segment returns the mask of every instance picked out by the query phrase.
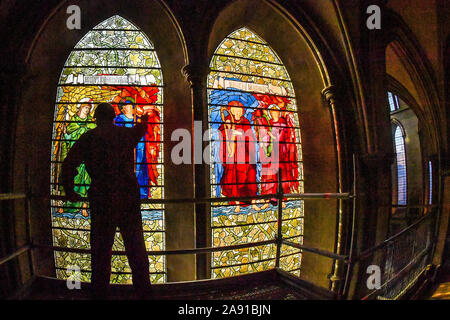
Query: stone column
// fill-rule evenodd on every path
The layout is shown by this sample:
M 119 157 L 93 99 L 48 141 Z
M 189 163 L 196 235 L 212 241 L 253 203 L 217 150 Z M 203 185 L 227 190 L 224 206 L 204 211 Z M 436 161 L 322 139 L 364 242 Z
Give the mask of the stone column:
M 192 150 L 193 175 L 194 179 L 194 198 L 205 198 L 210 196 L 209 191 L 209 181 L 208 166 L 203 160 L 203 151 L 207 144 L 203 139 L 203 133 L 208 127 L 206 96 L 206 77 L 209 72 L 209 68 L 200 63 L 192 63 L 183 67 L 182 72 L 186 79 L 190 83 L 192 102 L 192 123 L 193 127 Z M 203 203 L 197 203 L 194 205 L 195 215 L 196 248 L 209 246 L 211 242 L 209 230 L 210 228 L 210 205 Z M 210 266 L 209 262 L 210 254 L 198 254 L 196 257 L 196 273 L 197 279 L 202 279 L 209 278 L 209 273 Z
M 322 89 L 322 94 L 329 105 L 332 118 L 335 136 L 336 156 L 337 160 L 338 190 L 339 194 L 343 192 L 343 180 L 342 176 L 343 172 L 342 155 L 341 133 L 338 122 L 336 111 L 337 98 L 336 97 L 336 87 L 332 85 Z M 343 238 L 344 224 L 344 217 L 343 200 L 339 198 L 336 240 L 336 254 L 343 254 L 345 251 Z M 342 270 L 343 266 L 340 261 L 336 261 L 334 267 L 334 271 L 330 278 L 332 283 L 331 288 L 334 291 L 338 293 L 342 279 Z

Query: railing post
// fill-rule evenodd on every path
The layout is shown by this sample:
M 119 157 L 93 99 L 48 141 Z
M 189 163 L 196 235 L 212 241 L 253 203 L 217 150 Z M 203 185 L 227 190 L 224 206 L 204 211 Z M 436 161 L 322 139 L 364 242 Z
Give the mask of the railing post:
M 395 240 L 390 240 L 386 246 L 385 253 L 385 260 L 381 259 L 383 263 L 382 267 L 384 278 L 384 283 L 389 283 L 389 282 L 395 275 L 395 266 L 394 262 L 395 252 Z M 385 296 L 388 291 L 388 286 L 385 286 L 383 290 L 383 293 Z M 383 278 L 382 281 L 383 283 Z
M 339 128 L 338 118 L 336 112 L 337 97 L 336 90 L 337 92 L 336 86 L 332 85 L 322 89 L 322 95 L 329 104 L 332 117 L 335 140 L 336 146 L 338 186 L 338 193 L 343 193 L 343 168 L 342 157 L 341 134 Z M 344 223 L 343 200 L 339 198 L 338 203 L 338 214 L 336 242 L 336 253 L 341 255 L 344 251 Z M 331 284 L 331 290 L 339 294 L 342 280 L 342 261 L 336 260 L 334 264 L 334 268 L 333 273 L 330 278 Z
M 416 251 L 418 247 L 417 241 L 417 237 L 419 230 L 420 225 L 419 227 L 419 225 L 412 229 L 411 230 L 411 235 L 413 238 L 412 244 L 412 248 L 411 252 L 412 252 L 411 258 L 410 260 L 414 259 L 414 258 L 416 255 Z M 421 249 L 419 246 L 419 250 Z
M 278 168 L 278 181 L 277 202 L 278 207 L 277 222 L 277 232 L 276 241 L 277 245 L 276 256 L 276 268 L 279 268 L 280 260 L 281 249 L 282 239 L 282 215 L 283 209 L 282 211 L 283 193 L 281 175 L 281 171 L 279 167 Z
M 353 272 L 354 266 L 354 260 L 355 256 L 354 254 L 354 250 L 356 231 L 356 212 L 357 214 L 356 207 L 356 190 L 357 176 L 356 157 L 353 153 L 353 178 L 352 197 L 353 195 L 352 204 L 352 211 L 351 232 L 349 254 L 349 262 L 347 266 L 347 271 L 345 276 L 344 285 L 342 292 L 340 296 L 341 299 L 347 299 L 348 297 L 350 284 Z
M 30 212 L 31 206 L 30 202 L 32 193 L 31 194 L 30 179 L 29 168 L 28 163 L 25 168 L 25 196 L 26 194 L 25 201 L 25 217 L 26 239 L 26 243 L 31 246 L 29 251 L 28 249 L 28 261 L 31 278 L 34 276 L 34 267 L 32 253 L 32 247 L 33 249 L 31 230 Z

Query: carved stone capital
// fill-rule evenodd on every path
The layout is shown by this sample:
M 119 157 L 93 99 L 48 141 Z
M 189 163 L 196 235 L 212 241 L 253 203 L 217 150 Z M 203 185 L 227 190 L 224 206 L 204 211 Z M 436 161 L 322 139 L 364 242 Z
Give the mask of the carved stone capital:
M 321 92 L 323 96 L 326 100 L 327 102 L 334 105 L 336 101 L 337 91 L 337 90 L 336 86 L 332 85 L 330 85 L 322 90 L 322 92 Z
M 211 71 L 209 67 L 199 67 L 195 65 L 191 64 L 187 64 L 189 65 L 185 65 L 182 69 L 181 72 L 188 82 L 190 83 L 191 87 L 196 86 L 201 86 L 205 85 L 206 79 L 207 74 Z

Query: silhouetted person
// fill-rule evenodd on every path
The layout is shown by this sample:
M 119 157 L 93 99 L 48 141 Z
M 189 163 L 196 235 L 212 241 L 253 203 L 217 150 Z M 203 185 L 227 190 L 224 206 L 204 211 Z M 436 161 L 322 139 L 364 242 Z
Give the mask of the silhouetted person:
M 143 114 L 141 121 L 131 128 L 120 127 L 114 126 L 115 111 L 109 103 L 103 103 L 98 105 L 94 115 L 97 127 L 83 134 L 70 150 L 62 166 L 62 182 L 68 200 L 80 200 L 79 195 L 74 192 L 74 177 L 80 164 L 84 163 L 91 180 L 88 196 L 91 218 L 91 233 L 90 237 L 91 251 L 92 284 L 94 297 L 103 298 L 107 296 L 110 281 L 112 249 L 116 228 L 119 227 L 124 241 L 127 256 L 132 272 L 133 285 L 140 297 L 145 296 L 150 290 L 149 265 L 143 234 L 140 206 L 140 190 L 134 171 L 134 150 L 137 144 L 145 133 L 148 116 Z

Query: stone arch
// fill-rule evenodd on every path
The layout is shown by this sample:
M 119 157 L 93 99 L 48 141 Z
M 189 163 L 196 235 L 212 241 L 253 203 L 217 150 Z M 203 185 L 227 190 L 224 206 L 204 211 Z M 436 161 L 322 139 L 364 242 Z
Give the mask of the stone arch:
M 400 81 L 407 89 L 410 94 L 415 98 L 416 104 L 412 103 L 411 106 L 421 122 L 424 124 L 424 129 L 431 148 L 428 153 L 437 154 L 441 152 L 442 144 L 439 137 L 438 131 L 442 126 L 437 117 L 438 112 L 442 107 L 435 83 L 436 77 L 424 51 L 412 32 L 400 16 L 392 10 L 386 10 L 389 26 L 385 33 L 387 36 L 385 40 L 385 46 L 386 50 L 391 49 L 395 54 L 403 66 L 409 78 L 410 83 L 405 83 L 405 81 Z
M 242 27 L 246 27 L 252 30 L 268 43 L 278 55 L 283 62 L 291 78 L 298 99 L 297 103 L 302 135 L 305 186 L 305 192 L 325 192 L 325 190 L 338 190 L 338 171 L 334 124 L 329 108 L 325 103 L 322 97 L 322 89 L 331 84 L 330 75 L 322 57 L 323 47 L 311 46 L 315 41 L 320 42 L 316 37 L 313 41 L 306 29 L 301 27 L 299 23 L 286 16 L 282 7 L 276 7 L 273 2 L 238 1 L 230 4 L 219 13 L 212 27 L 208 45 L 208 60 L 210 60 L 216 48 L 225 37 L 234 31 Z M 305 245 L 317 246 L 331 251 L 335 249 L 338 230 L 338 208 L 337 203 L 320 201 L 320 203 L 305 203 L 305 229 L 304 240 Z M 302 266 L 301 277 L 328 288 L 329 282 L 323 278 L 332 271 L 333 265 L 330 260 L 305 253 L 302 259 Z M 321 230 L 320 234 L 315 231 Z
M 51 245 L 50 218 L 43 213 L 50 207 L 46 200 L 49 196 L 46 179 L 50 174 L 49 160 L 43 155 L 50 150 L 52 107 L 59 76 L 69 53 L 82 36 L 100 22 L 117 14 L 139 26 L 157 48 L 162 71 L 165 77 L 164 90 L 172 93 L 165 97 L 165 120 L 168 124 L 165 128 L 165 134 L 179 128 L 191 129 L 191 123 L 185 120 L 191 118 L 191 109 L 179 106 L 189 106 L 190 98 L 189 91 L 179 70 L 188 62 L 183 35 L 174 17 L 163 2 L 154 0 L 145 2 L 133 1 L 125 6 L 120 2 L 102 1 L 82 1 L 78 4 L 82 12 L 81 30 L 67 30 L 66 25 L 67 16 L 64 5 L 57 6 L 45 20 L 35 37 L 27 58 L 27 75 L 24 82 L 18 115 L 18 130 L 15 143 L 16 149 L 14 164 L 14 189 L 20 191 L 25 187 L 20 183 L 25 181 L 24 168 L 28 163 L 31 175 L 36 177 L 31 186 L 36 196 L 33 200 L 32 226 L 33 236 L 38 244 Z M 193 217 L 191 205 L 175 205 L 169 205 L 165 208 L 175 212 L 166 222 L 166 229 L 170 235 L 166 237 L 167 245 L 176 248 L 194 247 Z M 192 172 L 188 166 L 176 166 L 170 163 L 170 156 L 165 158 L 165 197 L 176 198 L 180 187 L 188 194 L 192 191 Z M 167 281 L 194 278 L 195 267 L 193 262 L 194 257 L 168 257 Z M 36 249 L 35 253 L 37 268 L 44 275 L 53 276 L 54 265 L 51 252 L 47 249 Z M 168 156 L 173 145 L 169 136 L 165 137 L 164 152 Z M 30 156 L 25 158 L 25 149 Z M 180 182 L 178 176 L 185 176 Z M 171 230 L 184 230 L 179 233 Z M 51 88 L 46 91 L 41 88 Z

